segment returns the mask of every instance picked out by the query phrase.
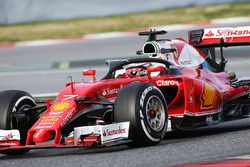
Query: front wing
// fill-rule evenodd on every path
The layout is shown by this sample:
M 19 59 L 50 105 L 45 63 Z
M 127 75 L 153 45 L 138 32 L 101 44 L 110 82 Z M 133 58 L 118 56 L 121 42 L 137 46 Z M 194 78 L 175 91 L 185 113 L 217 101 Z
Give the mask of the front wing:
M 122 123 L 117 123 L 106 125 L 85 126 L 79 127 L 74 128 L 74 131 L 67 137 L 65 137 L 63 144 L 54 144 L 53 141 L 44 143 L 37 143 L 33 145 L 28 145 L 20 146 L 20 134 L 18 130 L 0 130 L 0 154 L 2 150 L 2 152 L 14 150 L 32 149 L 53 148 L 71 148 L 78 147 L 95 146 L 99 147 L 108 146 L 118 145 L 130 142 L 128 138 L 129 134 L 129 122 L 120 122 Z

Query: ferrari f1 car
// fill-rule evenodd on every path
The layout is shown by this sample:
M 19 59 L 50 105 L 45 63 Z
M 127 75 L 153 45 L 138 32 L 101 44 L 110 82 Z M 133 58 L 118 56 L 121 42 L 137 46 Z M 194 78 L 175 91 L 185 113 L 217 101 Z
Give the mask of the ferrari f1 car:
M 92 81 L 70 82 L 61 90 L 53 103 L 49 99 L 42 101 L 35 101 L 29 93 L 17 90 L 9 90 L 0 92 L 0 153 L 7 154 L 21 154 L 33 149 L 41 148 L 74 147 L 94 146 L 98 147 L 122 144 L 126 144 L 132 147 L 156 145 L 163 139 L 167 131 L 188 130 L 236 119 L 248 118 L 250 114 L 249 98 L 250 88 L 250 79 L 238 79 L 234 73 L 225 72 L 226 61 L 223 54 L 223 47 L 250 45 L 250 27 L 238 27 L 236 28 L 226 28 L 204 29 L 190 31 L 188 43 L 182 39 L 156 39 L 158 35 L 165 34 L 167 31 L 156 31 L 140 32 L 139 35 L 144 35 L 149 37 L 141 50 L 136 53 L 142 55 L 148 55 L 140 58 L 114 60 L 106 61 L 109 65 L 109 70 L 105 77 L 99 80 L 96 79 L 96 71 L 92 69 L 87 71 L 83 71 L 83 75 L 93 77 Z M 221 52 L 219 63 L 215 54 L 214 47 L 219 47 Z

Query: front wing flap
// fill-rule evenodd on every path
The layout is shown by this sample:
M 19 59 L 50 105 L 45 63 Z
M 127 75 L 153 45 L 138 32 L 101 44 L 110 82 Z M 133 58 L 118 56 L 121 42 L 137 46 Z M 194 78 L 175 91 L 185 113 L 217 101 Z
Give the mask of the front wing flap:
M 100 142 L 101 145 L 104 145 L 108 143 L 121 140 L 128 139 L 129 131 L 129 122 L 121 122 L 123 123 L 118 123 L 106 125 L 86 126 L 74 128 L 74 145 L 78 145 L 79 144 L 85 140 L 86 141 L 90 140 L 96 137 L 97 138 L 97 142 Z M 99 140 L 98 138 L 99 136 Z

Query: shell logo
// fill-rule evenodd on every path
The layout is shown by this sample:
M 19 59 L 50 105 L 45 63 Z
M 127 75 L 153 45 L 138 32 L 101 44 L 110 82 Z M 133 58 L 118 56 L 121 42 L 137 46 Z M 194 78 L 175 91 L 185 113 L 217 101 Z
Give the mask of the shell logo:
M 201 98 L 202 104 L 202 108 L 212 108 L 213 106 L 216 95 L 216 91 L 210 84 L 206 83 L 205 82 L 203 89 L 203 90 Z
M 71 103 L 69 102 L 60 102 L 52 106 L 52 109 L 55 111 L 60 111 L 70 107 L 71 105 Z

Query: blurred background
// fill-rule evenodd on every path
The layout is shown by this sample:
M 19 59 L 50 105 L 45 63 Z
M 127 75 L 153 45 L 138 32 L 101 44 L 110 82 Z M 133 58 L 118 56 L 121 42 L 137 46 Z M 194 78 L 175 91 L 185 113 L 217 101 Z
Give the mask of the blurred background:
M 178 1 L 170 0 L 152 0 L 154 1 L 146 0 L 93 0 L 89 1 L 85 0 L 41 0 L 37 1 L 33 0 L 0 0 L 0 23 L 5 24 L 22 23 L 52 20 L 63 19 L 83 18 L 94 17 L 112 16 L 117 15 L 151 11 L 166 9 L 187 7 L 202 6 L 211 4 L 232 3 L 237 3 L 246 1 L 248 0 L 182 0 Z

